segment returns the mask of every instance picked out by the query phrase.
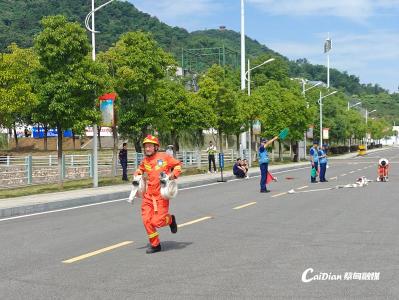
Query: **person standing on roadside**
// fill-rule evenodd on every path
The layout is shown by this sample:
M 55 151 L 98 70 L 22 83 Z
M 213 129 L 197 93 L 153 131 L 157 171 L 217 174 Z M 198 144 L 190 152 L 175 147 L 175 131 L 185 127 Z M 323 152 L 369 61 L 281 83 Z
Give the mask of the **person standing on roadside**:
M 206 150 L 208 154 L 209 174 L 210 173 L 212 173 L 211 164 L 212 162 L 213 164 L 214 173 L 216 173 L 216 166 L 215 159 L 215 155 L 217 151 L 215 146 L 213 145 L 212 141 L 209 142 L 209 146 Z
M 260 188 L 260 192 L 263 193 L 267 193 L 271 191 L 267 189 L 266 184 L 268 169 L 269 158 L 267 149 L 266 148 L 274 142 L 274 141 L 278 139 L 278 135 L 271 140 L 269 142 L 267 139 L 263 138 L 261 140 L 261 144 L 259 148 L 258 154 L 260 170 L 261 171 Z
M 323 143 L 322 147 L 323 148 L 318 151 L 320 170 L 320 182 L 329 182 L 325 179 L 325 175 L 327 166 L 327 162 L 326 145 L 324 144 Z
M 316 177 L 317 177 L 318 166 L 319 162 L 318 147 L 318 141 L 314 140 L 313 145 L 310 149 L 310 153 L 309 151 L 310 156 L 310 160 L 312 169 L 311 176 L 311 183 L 317 183 Z
M 127 143 L 123 143 L 123 147 L 122 148 L 119 152 L 119 160 L 122 167 L 122 180 L 124 181 L 128 181 L 127 171 L 128 161 L 127 147 Z

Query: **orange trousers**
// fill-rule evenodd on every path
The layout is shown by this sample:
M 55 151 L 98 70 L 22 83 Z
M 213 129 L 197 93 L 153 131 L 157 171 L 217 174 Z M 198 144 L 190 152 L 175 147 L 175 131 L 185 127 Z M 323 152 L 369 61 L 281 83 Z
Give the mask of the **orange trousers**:
M 158 199 L 154 199 L 145 198 L 142 200 L 142 204 L 141 208 L 142 212 L 142 218 L 143 224 L 147 232 L 150 243 L 152 247 L 156 247 L 160 244 L 159 233 L 155 230 L 158 228 L 170 225 L 172 221 L 171 215 L 169 213 L 169 201 L 159 197 Z M 154 202 L 156 202 L 156 206 L 154 209 Z

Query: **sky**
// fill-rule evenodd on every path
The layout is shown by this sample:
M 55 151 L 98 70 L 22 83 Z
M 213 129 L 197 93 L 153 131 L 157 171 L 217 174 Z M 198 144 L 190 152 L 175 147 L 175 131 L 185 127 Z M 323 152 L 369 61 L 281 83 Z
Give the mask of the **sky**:
M 399 0 L 245 0 L 245 34 L 290 59 L 307 58 L 312 64 L 326 64 L 326 56 L 323 52 L 324 41 L 329 35 L 332 40 L 333 48 L 330 53 L 330 67 L 358 76 L 361 83 L 376 83 L 392 92 L 398 91 L 399 81 Z M 168 25 L 182 27 L 190 31 L 219 28 L 222 24 L 230 29 L 240 32 L 240 0 L 128 0 L 139 9 L 156 17 Z

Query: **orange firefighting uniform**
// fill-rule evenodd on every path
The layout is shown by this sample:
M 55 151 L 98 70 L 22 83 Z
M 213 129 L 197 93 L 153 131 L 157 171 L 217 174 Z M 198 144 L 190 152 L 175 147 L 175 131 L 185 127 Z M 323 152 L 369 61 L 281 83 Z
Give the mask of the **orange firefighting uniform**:
M 146 156 L 139 166 L 138 170 L 135 173 L 135 175 L 142 175 L 146 172 L 148 176 L 147 181 L 147 188 L 142 200 L 142 207 L 141 205 L 143 223 L 148 235 L 149 240 L 152 247 L 156 247 L 160 244 L 159 235 L 156 229 L 162 227 L 170 225 L 172 221 L 171 215 L 169 213 L 169 201 L 161 196 L 160 173 L 163 172 L 169 175 L 172 171 L 176 179 L 181 173 L 181 163 L 176 159 L 165 153 L 156 152 L 153 156 Z
M 389 165 L 381 166 L 380 164 L 378 167 L 378 174 L 379 178 L 387 177 L 388 175 Z

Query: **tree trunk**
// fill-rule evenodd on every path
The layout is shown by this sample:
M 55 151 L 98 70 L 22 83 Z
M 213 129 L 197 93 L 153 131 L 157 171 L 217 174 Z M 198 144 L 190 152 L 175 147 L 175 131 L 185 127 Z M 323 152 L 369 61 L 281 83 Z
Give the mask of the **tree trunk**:
M 236 149 L 239 154 L 240 148 L 240 133 L 236 133 Z
M 299 162 L 299 145 L 298 141 L 295 141 L 295 143 L 293 147 L 294 151 L 294 162 Z
M 58 139 L 57 137 L 58 149 L 57 154 L 58 162 L 59 180 L 59 188 L 62 189 L 63 187 L 63 166 L 62 161 L 63 163 L 62 156 L 63 152 L 62 148 L 63 144 L 63 139 L 62 128 L 60 124 L 57 124 L 57 131 Z
M 134 139 L 134 143 L 135 149 L 137 153 L 141 153 L 142 151 L 142 145 L 140 139 L 140 137 L 135 137 Z
M 275 162 L 275 142 L 273 141 L 271 146 L 272 146 L 271 154 L 272 156 L 272 162 Z M 258 158 L 259 160 L 259 157 Z
M 101 143 L 101 126 L 97 126 L 98 130 L 97 128 L 98 133 L 97 131 L 98 139 L 98 144 L 100 150 L 102 148 Z
M 13 126 L 14 136 L 16 148 L 17 149 L 19 148 L 18 141 L 18 139 L 16 129 L 16 125 L 15 122 Z
M 280 141 L 278 142 L 279 146 L 279 160 L 282 161 L 283 161 L 282 150 L 282 145 Z
M 76 144 L 75 146 L 76 138 L 74 130 L 72 130 L 73 144 L 73 149 L 76 150 Z
M 47 151 L 48 149 L 48 125 L 46 125 L 48 124 L 44 125 L 44 150 Z
M 176 131 L 177 130 L 173 130 L 171 131 L 171 135 L 173 146 L 173 153 L 176 158 L 176 153 L 180 151 L 179 146 L 179 137 Z

